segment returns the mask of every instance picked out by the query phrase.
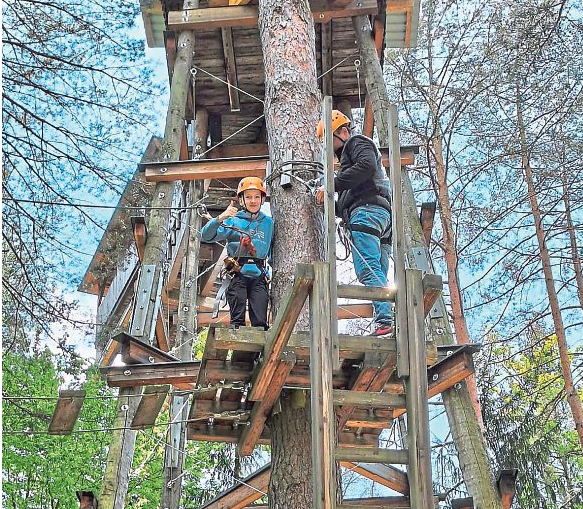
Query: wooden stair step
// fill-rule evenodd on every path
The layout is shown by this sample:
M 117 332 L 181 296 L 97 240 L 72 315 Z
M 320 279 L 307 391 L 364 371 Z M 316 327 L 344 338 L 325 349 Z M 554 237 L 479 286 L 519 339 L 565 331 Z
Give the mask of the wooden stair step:
M 131 429 L 144 429 L 153 427 L 167 396 L 170 389 L 170 385 L 154 385 L 152 386 L 146 386 L 143 393 L 131 423 Z

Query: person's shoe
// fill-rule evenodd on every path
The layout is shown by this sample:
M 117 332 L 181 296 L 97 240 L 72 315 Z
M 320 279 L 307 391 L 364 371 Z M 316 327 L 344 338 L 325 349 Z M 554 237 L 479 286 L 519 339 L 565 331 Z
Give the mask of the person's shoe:
M 389 324 L 384 324 L 382 323 L 377 325 L 377 327 L 372 334 L 372 336 L 379 337 L 389 337 L 394 335 L 394 330 L 393 326 Z

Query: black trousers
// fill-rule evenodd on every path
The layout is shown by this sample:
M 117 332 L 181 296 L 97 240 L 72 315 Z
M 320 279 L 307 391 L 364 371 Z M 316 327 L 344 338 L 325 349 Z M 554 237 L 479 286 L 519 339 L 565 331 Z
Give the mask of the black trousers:
M 230 325 L 239 326 L 245 326 L 245 320 L 246 302 L 249 301 L 249 313 L 251 325 L 255 327 L 262 327 L 266 330 L 268 329 L 267 318 L 268 294 L 268 285 L 264 277 L 247 277 L 240 274 L 236 274 L 231 281 L 227 290 L 226 295 L 230 310 Z

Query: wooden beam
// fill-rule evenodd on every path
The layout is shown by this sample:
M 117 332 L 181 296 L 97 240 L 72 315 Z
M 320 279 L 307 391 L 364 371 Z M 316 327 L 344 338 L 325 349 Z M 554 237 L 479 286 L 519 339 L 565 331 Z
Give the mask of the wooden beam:
M 100 372 L 105 376 L 107 383 L 110 387 L 130 387 L 167 384 L 196 383 L 200 368 L 200 361 L 181 362 L 173 362 L 150 364 L 140 364 L 129 366 L 116 366 L 100 368 Z
M 170 388 L 170 385 L 160 385 L 156 386 L 147 386 L 144 390 L 137 409 L 132 420 L 131 425 L 131 429 L 143 429 L 150 428 L 154 425 L 160 411 L 165 401 Z
M 383 287 L 376 287 L 356 285 L 346 285 L 342 284 L 338 286 L 338 298 L 355 299 L 377 301 L 387 301 L 394 302 L 397 293 L 395 288 Z
M 288 375 L 291 371 L 296 362 L 296 357 L 293 352 L 284 350 L 281 355 L 281 359 L 273 375 L 271 382 L 264 395 L 261 401 L 257 401 L 254 405 L 249 419 L 249 423 L 243 430 L 237 446 L 237 451 L 240 456 L 247 456 L 253 453 L 254 448 L 262 433 L 268 416 L 271 409 L 278 398 Z
M 336 461 L 364 462 L 377 463 L 400 464 L 408 464 L 408 452 L 405 448 L 400 450 L 392 449 L 364 448 L 359 448 L 337 447 L 335 453 Z
M 340 406 L 345 405 L 351 405 L 358 408 L 406 408 L 406 399 L 404 395 L 387 393 L 366 393 L 343 390 L 334 390 L 333 395 L 334 405 Z
M 321 81 L 322 96 L 333 96 L 333 82 L 332 77 L 334 72 L 330 71 L 333 64 L 332 47 L 332 22 L 321 24 L 321 72 L 323 75 Z
M 182 161 L 177 161 L 142 163 L 138 165 L 139 169 L 145 172 L 146 180 L 152 182 L 174 181 L 178 180 L 187 181 L 191 180 L 214 179 L 241 178 L 251 176 L 265 177 L 266 164 L 269 159 L 269 155 L 251 155 L 243 157 L 231 157 Z M 401 165 L 413 165 L 416 151 L 416 147 L 404 147 L 401 156 Z M 381 147 L 382 163 L 386 168 L 389 164 L 387 148 Z
M 451 500 L 451 508 L 454 509 L 474 509 L 474 504 L 473 497 L 466 497 L 462 498 L 459 498 Z
M 120 352 L 121 350 L 121 344 L 114 340 L 110 339 L 107 344 L 104 350 L 101 358 L 99 364 L 101 366 L 109 366 Z
M 223 144 L 211 149 L 208 153 L 209 158 L 226 158 L 239 157 L 260 156 L 264 156 L 268 157 L 269 153 L 267 143 L 250 143 L 252 144 L 238 145 L 227 145 Z
M 338 320 L 346 319 L 367 318 L 373 317 L 373 308 L 371 304 L 340 304 L 338 307 Z M 218 317 L 214 319 L 211 317 L 212 313 L 203 311 L 198 313 L 198 325 L 203 327 L 215 324 L 228 324 L 229 320 L 229 311 L 220 311 Z
M 386 5 L 386 12 L 404 12 L 412 10 L 413 4 L 413 0 L 387 0 Z
M 85 398 L 86 394 L 84 390 L 60 390 L 59 397 L 47 432 L 52 435 L 67 435 L 71 434 Z
M 441 276 L 427 273 L 423 275 L 422 284 L 424 307 L 424 316 L 427 316 L 442 292 L 443 284 Z
M 377 464 L 373 463 L 363 463 L 341 462 L 341 466 L 358 473 L 363 476 L 402 494 L 409 494 L 409 485 L 406 473 L 390 465 Z
M 142 364 L 179 361 L 179 359 L 164 351 L 140 340 L 133 337 L 125 332 L 122 332 L 111 338 L 121 344 L 121 351 L 122 361 L 126 364 Z
M 256 27 L 258 23 L 258 7 L 253 5 L 240 5 L 242 6 L 222 7 L 190 10 L 172 11 L 168 12 L 168 29 L 177 31 L 192 30 L 201 30 L 226 27 Z M 377 14 L 378 8 L 376 0 L 354 0 L 340 10 L 334 10 L 325 1 L 317 0 L 310 1 L 314 23 L 324 23 L 336 18 L 347 18 L 362 15 Z
M 237 71 L 234 50 L 233 35 L 232 28 L 228 27 L 222 27 L 221 31 L 225 68 L 226 80 L 228 84 L 228 90 L 230 106 L 232 112 L 236 112 L 240 111 L 240 100 L 238 86 Z M 230 0 L 231 5 L 243 5 L 249 2 L 247 0 Z M 240 2 L 238 3 L 231 3 L 232 2 Z
M 433 227 L 436 210 L 436 202 L 425 202 L 421 204 L 420 218 L 423 235 L 425 242 L 426 246 L 430 246 L 431 235 Z
M 167 333 L 167 323 L 163 315 L 161 306 L 158 311 L 158 314 L 155 329 L 157 344 L 158 348 L 167 353 L 170 349 L 169 343 L 169 339 Z
M 244 479 L 233 487 L 225 491 L 201 507 L 201 509 L 242 509 L 248 506 L 260 498 L 267 492 L 271 473 L 270 465 L 267 465 Z
M 363 134 L 371 138 L 373 137 L 374 129 L 374 117 L 372 109 L 372 105 L 368 93 L 367 93 L 365 101 L 365 107 L 363 125 Z M 385 24 L 378 19 L 374 19 L 374 31 L 375 45 L 377 52 L 377 54 L 382 64 L 382 48 L 385 35 Z
M 412 509 L 411 502 L 409 497 L 369 497 L 371 498 L 349 499 L 345 499 L 338 509 L 361 509 L 365 508 L 370 509 Z M 438 504 L 439 500 L 438 497 L 434 497 L 434 507 L 438 509 Z
M 145 246 L 147 235 L 147 231 L 145 222 L 145 218 L 140 216 L 141 217 L 132 217 L 131 219 L 133 230 L 134 239 L 140 263 L 143 263 L 144 256 L 145 250 Z
M 516 493 L 516 482 L 518 473 L 518 469 L 503 469 L 498 472 L 496 484 L 501 500 L 503 509 L 510 509 Z
M 314 273 L 311 265 L 303 264 L 298 264 L 295 271 L 293 285 L 289 288 L 280 305 L 267 342 L 264 350 L 263 361 L 256 373 L 248 399 L 255 401 L 261 400 L 264 396 L 271 381 L 279 360 L 280 355 L 285 347 L 313 283 Z

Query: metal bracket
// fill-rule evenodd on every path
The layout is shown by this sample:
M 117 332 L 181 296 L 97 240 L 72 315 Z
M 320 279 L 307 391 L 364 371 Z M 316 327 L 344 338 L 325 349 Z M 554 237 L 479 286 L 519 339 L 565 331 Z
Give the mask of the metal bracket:
M 285 189 L 288 189 L 292 187 L 292 178 L 289 174 L 282 173 L 280 177 L 280 186 Z M 293 161 L 293 151 L 290 149 L 286 149 L 282 151 L 282 156 L 284 161 Z M 284 164 L 280 167 L 280 171 L 283 172 L 290 170 L 294 167 L 291 163 L 289 164 Z
M 141 269 L 136 296 L 136 300 L 130 332 L 130 335 L 137 337 L 143 337 L 148 309 L 152 293 L 156 266 L 154 265 L 143 265 Z

